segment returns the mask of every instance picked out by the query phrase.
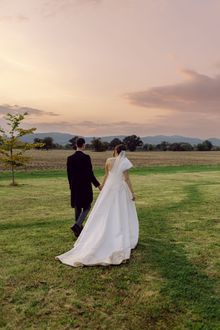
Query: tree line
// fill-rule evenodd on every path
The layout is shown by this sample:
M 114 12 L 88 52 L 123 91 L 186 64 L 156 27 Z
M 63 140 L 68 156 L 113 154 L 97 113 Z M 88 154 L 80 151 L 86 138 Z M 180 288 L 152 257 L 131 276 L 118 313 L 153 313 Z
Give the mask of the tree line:
M 35 138 L 33 143 L 23 142 L 22 139 L 25 135 L 31 134 L 35 132 L 36 128 L 25 129 L 21 127 L 21 124 L 28 114 L 27 112 L 20 114 L 12 114 L 8 113 L 5 118 L 8 129 L 5 129 L 0 126 L 0 163 L 4 164 L 6 168 L 10 169 L 12 181 L 11 185 L 15 186 L 17 184 L 15 180 L 15 169 L 22 166 L 26 165 L 31 158 L 25 155 L 25 152 L 34 148 L 37 149 L 47 149 L 45 150 L 54 149 L 76 149 L 76 141 L 78 136 L 73 137 L 66 146 L 63 146 L 53 142 L 53 138 L 48 136 L 43 139 Z M 157 145 L 149 144 L 144 144 L 140 137 L 136 135 L 130 135 L 121 140 L 118 137 L 109 142 L 102 141 L 102 139 L 94 137 L 91 141 L 91 143 L 86 145 L 87 148 L 98 152 L 109 150 L 113 150 L 117 145 L 122 143 L 126 145 L 128 151 L 133 151 L 137 150 L 144 151 L 190 151 L 194 150 L 203 151 L 220 150 L 220 147 L 215 147 L 210 141 L 206 140 L 196 145 L 192 146 L 191 144 L 183 142 L 181 143 L 171 143 L 164 141 Z
M 86 149 L 95 151 L 100 152 L 110 150 L 114 150 L 115 146 L 122 143 L 126 145 L 128 151 L 189 151 L 219 151 L 220 147 L 214 146 L 210 140 L 204 140 L 203 142 L 193 145 L 189 143 L 183 142 L 176 142 L 172 143 L 164 141 L 158 144 L 152 144 L 146 143 L 144 144 L 140 137 L 136 135 L 131 135 L 126 137 L 123 139 L 115 138 L 108 142 L 104 141 L 99 137 L 94 137 L 90 143 L 86 144 Z M 48 136 L 43 139 L 35 138 L 33 142 L 37 144 L 37 149 L 42 149 L 46 150 L 53 149 L 76 149 L 76 141 L 79 136 L 75 136 L 69 140 L 69 143 L 64 146 L 54 142 L 53 138 Z

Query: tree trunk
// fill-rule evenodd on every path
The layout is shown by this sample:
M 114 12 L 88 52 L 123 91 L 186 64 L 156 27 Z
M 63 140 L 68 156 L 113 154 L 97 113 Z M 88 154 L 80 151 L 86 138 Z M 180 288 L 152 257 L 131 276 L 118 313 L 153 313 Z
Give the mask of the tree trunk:
M 13 150 L 11 147 L 10 151 L 11 161 L 11 169 L 12 181 L 12 185 L 15 186 L 15 175 L 14 171 L 13 156 Z
M 12 185 L 15 186 L 15 178 L 14 169 L 14 165 L 11 166 L 12 178 Z

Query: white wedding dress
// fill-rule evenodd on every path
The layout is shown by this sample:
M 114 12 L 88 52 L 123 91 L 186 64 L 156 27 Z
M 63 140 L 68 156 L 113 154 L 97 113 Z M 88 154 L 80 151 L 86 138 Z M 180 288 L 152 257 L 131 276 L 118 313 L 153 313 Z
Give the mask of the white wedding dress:
M 86 265 L 88 266 L 97 265 L 117 265 L 130 258 L 131 249 L 134 249 L 138 241 L 139 228 L 137 214 L 135 204 L 132 200 L 132 196 L 128 186 L 124 179 L 123 172 L 132 167 L 131 163 L 126 157 L 123 150 L 115 160 L 112 168 L 109 172 L 107 179 L 103 188 L 99 195 L 86 223 L 84 228 L 72 249 L 65 253 L 56 257 L 63 263 L 75 267 Z

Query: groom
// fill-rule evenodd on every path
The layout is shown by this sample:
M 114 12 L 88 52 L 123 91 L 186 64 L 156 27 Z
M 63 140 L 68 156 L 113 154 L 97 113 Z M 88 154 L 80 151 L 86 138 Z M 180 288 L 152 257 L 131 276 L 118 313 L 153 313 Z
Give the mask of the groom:
M 76 142 L 77 149 L 76 152 L 67 158 L 67 172 L 71 193 L 71 205 L 75 210 L 75 220 L 76 222 L 71 228 L 77 238 L 79 236 L 83 228 L 82 224 L 90 210 L 93 199 L 93 195 L 92 184 L 97 187 L 101 190 L 101 186 L 100 184 L 94 175 L 92 167 L 91 160 L 90 156 L 85 154 L 83 151 L 85 148 L 85 142 L 84 138 L 78 138 Z

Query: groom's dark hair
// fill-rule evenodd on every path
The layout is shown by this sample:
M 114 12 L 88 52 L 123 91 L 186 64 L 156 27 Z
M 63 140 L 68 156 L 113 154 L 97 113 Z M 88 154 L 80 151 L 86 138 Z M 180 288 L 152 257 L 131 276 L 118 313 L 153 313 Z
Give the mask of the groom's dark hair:
M 85 143 L 85 139 L 83 138 L 78 138 L 76 142 L 77 147 L 82 148 Z

